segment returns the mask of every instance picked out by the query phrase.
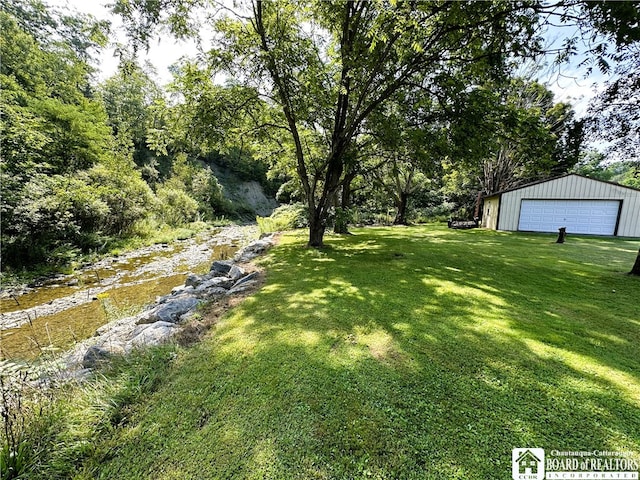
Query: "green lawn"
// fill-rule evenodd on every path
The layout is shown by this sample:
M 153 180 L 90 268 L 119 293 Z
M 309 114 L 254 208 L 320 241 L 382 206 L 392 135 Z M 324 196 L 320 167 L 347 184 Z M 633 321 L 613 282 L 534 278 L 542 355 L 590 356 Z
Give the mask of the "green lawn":
M 267 285 L 224 318 L 200 345 L 180 351 L 154 392 L 128 408 L 126 418 L 102 435 L 93 454 L 80 469 L 89 477 L 127 479 L 302 478 L 511 479 L 511 450 L 517 446 L 564 450 L 640 450 L 640 279 L 624 274 L 632 267 L 639 241 L 570 236 L 564 245 L 554 244 L 555 236 L 517 234 L 479 230 L 458 231 L 432 226 L 355 229 L 353 236 L 328 237 L 324 251 L 306 249 L 304 233 L 287 234 L 262 262 L 267 271 Z

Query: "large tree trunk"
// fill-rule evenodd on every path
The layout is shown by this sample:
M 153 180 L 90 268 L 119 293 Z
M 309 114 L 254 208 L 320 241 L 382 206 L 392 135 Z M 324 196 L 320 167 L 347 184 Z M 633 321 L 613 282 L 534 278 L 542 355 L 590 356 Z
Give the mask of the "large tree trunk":
M 401 192 L 398 200 L 396 205 L 397 211 L 396 216 L 394 220 L 394 225 L 407 225 L 407 211 L 409 196 L 409 194 L 405 192 Z
M 314 200 L 308 200 L 309 210 L 309 247 L 319 248 L 323 246 L 323 238 L 326 228 L 327 220 L 331 206 L 332 206 L 341 183 L 342 174 L 344 169 L 343 156 L 348 144 L 344 139 L 339 139 L 334 143 L 331 156 L 327 163 L 327 168 L 321 196 L 313 208 Z M 313 191 L 312 189 L 308 198 L 312 199 Z
M 640 250 L 639 248 L 638 254 L 635 261 L 634 265 L 632 269 L 629 273 L 631 275 L 636 275 L 640 276 Z
M 313 202 L 309 202 L 309 238 L 308 247 L 319 248 L 323 246 L 323 239 L 326 228 L 328 215 L 338 190 L 343 167 L 341 160 L 336 154 L 328 164 L 327 171 L 322 194 L 315 205 L 314 209 Z
M 320 208 L 316 208 L 311 214 L 309 220 L 309 236 L 308 247 L 319 248 L 323 246 L 323 239 L 326 227 L 326 221 L 322 217 L 321 213 Z

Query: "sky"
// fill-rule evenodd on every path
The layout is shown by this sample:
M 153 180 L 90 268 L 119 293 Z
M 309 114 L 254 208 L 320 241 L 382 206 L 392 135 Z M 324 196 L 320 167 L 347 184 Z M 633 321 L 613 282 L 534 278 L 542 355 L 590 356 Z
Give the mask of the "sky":
M 158 37 L 150 44 L 148 53 L 141 52 L 140 57 L 141 63 L 148 62 L 155 67 L 157 76 L 156 80 L 162 85 L 169 83 L 172 78 L 169 67 L 178 61 L 182 56 L 195 54 L 197 45 L 193 42 L 175 40 L 169 35 Z M 106 5 L 110 0 L 45 0 L 50 5 L 56 7 L 67 7 L 71 10 L 90 14 L 100 20 L 106 19 L 112 22 L 112 34 L 116 32 L 119 42 L 126 43 L 126 39 L 122 30 L 122 23 L 117 15 L 112 15 Z M 118 59 L 115 53 L 115 49 L 111 47 L 104 50 L 99 57 L 98 74 L 98 81 L 106 80 L 117 71 Z
M 556 102 L 566 102 L 572 104 L 578 118 L 585 115 L 589 100 L 594 96 L 596 91 L 602 91 L 604 84 L 604 77 L 596 72 L 585 79 L 585 69 L 574 66 L 563 66 L 561 73 L 554 69 L 549 69 L 538 74 L 539 81 L 546 83 L 549 89 L 554 93 Z M 175 41 L 170 35 L 166 35 L 151 42 L 149 51 L 141 54 L 142 63 L 148 61 L 156 69 L 156 80 L 161 86 L 169 83 L 172 79 L 169 67 L 185 55 L 195 55 L 196 51 L 195 41 Z M 112 33 L 120 32 L 118 38 L 121 43 L 127 42 L 121 29 L 122 23 L 118 17 L 110 14 L 109 10 L 105 5 L 111 0 L 47 0 L 49 4 L 56 7 L 69 7 L 73 10 L 91 14 L 99 19 L 106 19 L 112 21 Z M 104 80 L 115 73 L 118 65 L 118 59 L 114 54 L 114 48 L 105 49 L 99 59 L 98 72 L 98 81 Z M 548 34 L 548 46 L 556 46 L 567 33 L 566 29 L 557 29 L 553 32 Z

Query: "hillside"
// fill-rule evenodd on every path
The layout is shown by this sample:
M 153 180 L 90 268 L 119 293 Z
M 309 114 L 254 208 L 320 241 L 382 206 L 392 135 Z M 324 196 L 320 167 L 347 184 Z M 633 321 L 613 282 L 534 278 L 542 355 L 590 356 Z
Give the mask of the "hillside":
M 223 188 L 223 193 L 224 197 L 246 215 L 250 214 L 264 216 L 269 216 L 278 205 L 277 201 L 271 196 L 266 194 L 262 185 L 257 180 L 246 180 L 230 169 L 212 162 L 211 167 L 214 174 Z

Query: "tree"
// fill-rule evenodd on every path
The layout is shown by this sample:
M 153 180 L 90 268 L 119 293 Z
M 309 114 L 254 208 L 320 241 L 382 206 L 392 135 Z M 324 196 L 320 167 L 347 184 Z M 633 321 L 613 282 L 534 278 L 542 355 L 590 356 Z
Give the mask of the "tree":
M 484 194 L 491 194 L 546 177 L 564 174 L 578 162 L 583 137 L 581 123 L 573 121 L 573 111 L 570 105 L 563 103 L 554 103 L 552 92 L 542 85 L 535 82 L 528 82 L 520 78 L 515 78 L 510 81 L 501 94 L 500 107 L 493 112 L 503 117 L 494 123 L 494 149 L 483 164 L 483 176 L 482 185 Z
M 372 145 L 375 167 L 369 170 L 368 176 L 373 179 L 373 184 L 384 191 L 393 202 L 396 212 L 393 223 L 399 225 L 408 223 L 409 200 L 413 194 L 430 183 L 430 179 L 437 170 L 439 162 L 444 155 L 442 130 L 447 117 L 445 109 L 438 102 L 437 97 L 430 95 L 426 89 L 416 89 L 412 91 L 397 92 L 389 101 L 372 113 L 366 124 L 369 134 L 373 140 Z
M 2 158 L 0 164 L 0 175 L 2 183 L 1 214 L 3 267 L 9 264 L 19 266 L 40 261 L 54 261 L 57 253 L 77 249 L 96 248 L 104 243 L 104 236 L 127 233 L 136 221 L 145 216 L 153 194 L 126 155 L 119 155 L 113 149 L 114 141 L 103 104 L 95 98 L 90 84 L 92 69 L 89 64 L 91 53 L 105 38 L 95 38 L 100 26 L 89 17 L 64 14 L 47 8 L 40 1 L 17 1 L 10 4 L 1 1 L 0 24 L 3 34 L 0 40 L 0 81 L 3 87 L 0 97 L 2 141 Z
M 268 115 L 268 110 L 253 89 L 230 84 L 225 86 L 214 84 L 210 70 L 186 61 L 174 69 L 174 81 L 167 87 L 172 101 L 168 102 L 158 97 L 149 110 L 146 143 L 158 157 L 166 170 L 162 175 L 166 181 L 172 183 L 171 189 L 181 189 L 197 201 L 202 218 L 211 219 L 222 213 L 235 214 L 234 206 L 224 199 L 221 186 L 214 175 L 213 169 L 229 170 L 236 176 L 244 180 L 256 180 L 267 190 L 270 186 L 266 175 L 267 167 L 262 158 L 256 158 L 268 151 L 269 138 L 254 133 L 265 131 L 255 125 Z
M 265 2 L 255 0 L 248 11 L 221 19 L 215 25 L 220 35 L 218 47 L 210 52 L 218 65 L 244 83 L 256 86 L 264 97 L 280 106 L 284 123 L 277 126 L 288 130 L 295 148 L 296 171 L 309 209 L 309 246 L 321 247 L 329 212 L 346 171 L 346 155 L 364 121 L 396 92 L 410 86 L 428 86 L 434 76 L 453 65 L 472 64 L 479 70 L 502 66 L 506 52 L 522 52 L 536 42 L 529 39 L 535 13 L 524 3 L 397 2 L 309 2 L 305 3 Z M 162 8 L 145 10 L 136 30 L 160 20 Z M 134 16 L 130 2 L 119 2 L 116 10 L 131 20 Z M 322 151 L 313 152 L 308 148 L 307 139 L 322 140 Z M 166 2 L 171 11 L 179 10 L 180 2 Z M 182 15 L 177 31 L 189 23 Z
M 61 225 L 70 218 L 61 213 L 71 204 L 61 196 L 48 202 L 40 195 L 44 192 L 59 191 L 64 183 L 61 178 L 79 169 L 87 168 L 107 158 L 111 139 L 101 104 L 87 97 L 91 69 L 85 60 L 87 51 L 98 46 L 88 35 L 94 25 L 90 19 L 76 19 L 52 14 L 38 1 L 20 1 L 9 4 L 2 2 L 0 13 L 0 26 L 3 33 L 0 39 L 0 79 L 2 90 L 0 97 L 2 144 L 2 158 L 0 162 L 0 177 L 3 188 L 1 203 L 2 249 L 4 258 L 7 250 L 15 247 L 20 250 L 41 235 L 28 226 L 40 225 L 43 229 L 42 235 L 50 237 L 57 232 L 64 236 L 74 228 L 69 225 Z M 80 182 L 68 182 L 70 188 L 83 189 Z M 44 34 L 57 26 L 61 32 Z M 27 203 L 33 207 L 22 214 L 20 208 L 27 208 Z M 39 198 L 43 200 L 37 208 L 34 202 Z M 98 207 L 98 202 L 89 202 L 94 206 Z M 17 251 L 14 259 L 21 256 Z
M 634 265 L 629 273 L 629 274 L 633 275 L 637 275 L 640 276 L 640 251 L 639 249 Z
M 589 124 L 592 138 L 612 142 L 607 152 L 613 157 L 631 162 L 633 166 L 625 180 L 627 185 L 640 187 L 640 93 L 640 11 L 636 2 L 631 1 L 611 2 L 600 1 L 587 4 L 590 18 L 597 30 L 603 34 L 616 47 L 611 53 L 604 47 L 600 48 L 601 55 L 599 64 L 604 72 L 609 70 L 608 59 L 616 63 L 615 72 L 618 77 L 609 82 L 605 90 L 592 101 L 589 110 L 590 115 Z M 640 252 L 630 273 L 636 275 L 640 275 Z
M 0 77 L 2 81 L 2 109 L 4 114 L 1 123 L 3 134 L 3 164 L 5 171 L 18 176 L 27 174 L 35 169 L 54 173 L 85 167 L 98 161 L 108 147 L 109 136 L 104 124 L 104 113 L 100 103 L 88 98 L 90 67 L 68 44 L 42 44 L 32 35 L 21 28 L 18 19 L 4 11 L 0 11 L 0 22 L 3 33 L 0 43 L 2 62 L 0 66 Z M 36 9 L 40 2 L 25 3 Z
M 579 162 L 573 167 L 572 172 L 574 173 L 596 179 L 610 182 L 614 174 L 604 163 L 606 156 L 602 153 L 596 150 L 590 150 L 583 153 Z
M 605 89 L 592 100 L 589 106 L 589 128 L 592 140 L 608 142 L 607 154 L 612 159 L 638 162 L 638 167 L 640 171 L 640 43 L 626 64 L 616 68 L 617 78 L 607 84 Z
M 454 216 L 470 218 L 477 215 L 479 193 L 487 195 L 519 186 L 537 180 L 566 173 L 571 166 L 578 161 L 582 139 L 579 126 L 573 120 L 573 111 L 568 104 L 554 102 L 552 93 L 543 85 L 520 78 L 508 78 L 500 82 L 490 81 L 471 89 L 461 90 L 447 115 L 447 133 L 446 158 L 443 162 L 444 173 L 444 192 L 448 199 L 460 206 Z
M 116 149 L 123 155 L 131 155 L 147 182 L 153 184 L 159 180 L 158 163 L 157 158 L 147 145 L 148 137 L 148 130 L 153 121 L 152 117 L 153 111 L 150 107 L 161 100 L 163 95 L 161 90 L 146 71 L 135 63 L 133 59 L 122 58 L 117 73 L 99 86 L 98 93 L 105 107 L 108 117 L 108 123 L 111 127 L 113 136 L 116 140 Z
M 306 12 L 287 12 L 285 7 L 256 2 L 253 7 L 254 19 L 251 23 L 259 37 L 259 52 L 264 59 L 264 69 L 269 73 L 295 143 L 298 171 L 309 207 L 309 246 L 321 246 L 330 203 L 342 181 L 345 168 L 345 156 L 363 122 L 380 106 L 386 102 L 397 92 L 413 84 L 426 85 L 432 77 L 448 67 L 450 56 L 460 64 L 492 60 L 503 51 L 507 43 L 504 19 L 517 10 L 505 10 L 495 4 L 483 11 L 473 8 L 472 4 L 397 4 L 388 8 L 368 2 L 342 3 L 321 3 L 314 5 Z M 327 151 L 320 163 L 315 163 L 316 171 L 311 173 L 298 132 L 299 124 L 314 128 L 316 121 L 327 135 Z M 335 45 L 336 53 L 322 47 L 322 37 L 307 36 L 300 24 L 308 18 L 316 21 Z M 306 49 L 291 48 L 291 39 L 300 45 L 308 45 Z M 322 105 L 318 112 L 313 110 L 310 98 Z M 292 57 L 298 61 L 292 70 L 287 64 Z M 298 25 L 289 22 L 297 17 Z
M 581 20 L 582 27 L 588 27 L 592 29 L 587 36 L 589 49 L 586 58 L 583 62 L 589 64 L 589 73 L 596 66 L 604 73 L 612 74 L 603 91 L 590 102 L 588 114 L 587 129 L 592 141 L 608 142 L 607 153 L 610 159 L 640 162 L 640 93 L 640 11 L 637 2 L 628 0 L 616 2 L 600 0 L 589 2 L 577 2 L 585 16 Z

